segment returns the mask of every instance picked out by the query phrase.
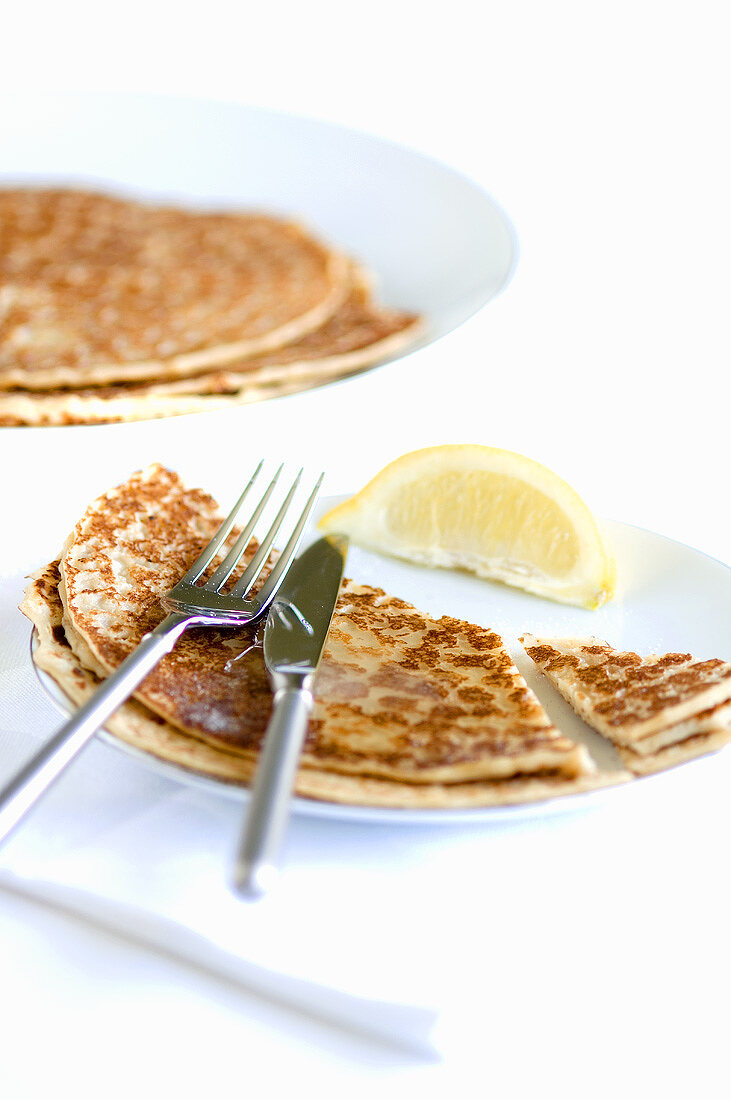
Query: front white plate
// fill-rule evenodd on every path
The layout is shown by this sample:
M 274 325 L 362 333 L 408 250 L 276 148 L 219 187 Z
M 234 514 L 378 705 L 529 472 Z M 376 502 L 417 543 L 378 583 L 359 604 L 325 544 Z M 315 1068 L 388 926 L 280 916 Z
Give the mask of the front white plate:
M 728 624 L 731 619 L 731 569 L 692 548 L 650 532 L 616 522 L 606 525 L 617 559 L 619 583 L 616 598 L 596 612 L 557 604 L 461 573 L 418 567 L 352 547 L 346 573 L 358 581 L 381 587 L 432 614 L 447 614 L 494 628 L 505 639 L 519 667 L 556 725 L 570 737 L 586 744 L 600 767 L 614 769 L 619 765 L 613 749 L 581 721 L 535 669 L 517 640 L 523 632 L 552 635 L 597 635 L 617 647 L 641 652 L 691 652 L 702 658 L 730 656 Z M 631 790 L 638 795 L 650 784 L 662 781 L 662 774 L 613 788 L 525 805 L 458 810 L 401 810 L 347 806 L 295 798 L 294 812 L 343 821 L 439 825 L 536 817 L 578 809 Z M 195 774 L 130 747 L 104 731 L 100 738 L 156 771 L 181 782 L 244 801 L 249 797 L 246 789 Z M 47 692 L 66 713 L 70 702 L 47 675 L 38 673 Z M 698 760 L 682 766 L 689 783 L 703 779 Z M 321 502 L 319 515 L 337 502 L 333 499 Z

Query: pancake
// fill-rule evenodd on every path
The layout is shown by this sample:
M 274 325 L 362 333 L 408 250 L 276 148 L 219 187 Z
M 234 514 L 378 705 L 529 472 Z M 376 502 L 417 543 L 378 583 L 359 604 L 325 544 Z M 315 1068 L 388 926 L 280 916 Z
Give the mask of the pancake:
M 459 782 L 552 772 L 576 777 L 592 768 L 587 752 L 559 733 L 527 686 L 496 632 L 445 616 L 437 619 L 380 590 L 347 580 L 342 589 L 316 682 L 314 707 L 302 760 L 303 767 L 410 782 Z M 66 638 L 83 666 L 101 676 L 116 668 L 165 614 L 160 601 L 209 541 L 220 520 L 215 501 L 202 491 L 186 489 L 177 475 L 156 464 L 92 502 L 67 541 L 61 559 L 60 593 L 64 606 L 63 626 Z M 135 697 L 181 731 L 251 758 L 256 757 L 271 709 L 271 694 L 256 630 L 206 629 L 189 630 L 140 685 Z
M 130 421 L 231 407 L 296 392 L 356 372 L 392 356 L 413 341 L 421 330 L 419 318 L 412 314 L 384 308 L 371 301 L 369 288 L 361 272 L 357 272 L 346 301 L 323 326 L 281 349 L 232 364 L 225 370 L 214 370 L 175 381 L 142 383 L 39 392 L 19 391 L 0 392 L 0 425 L 33 425 L 99 423 Z
M 337 774 L 314 767 L 301 767 L 295 781 L 295 792 L 302 797 L 346 804 L 409 809 L 458 809 L 531 802 L 571 795 L 626 781 L 630 773 L 588 773 L 572 778 L 548 771 L 533 776 L 449 784 L 431 783 L 410 784 L 360 775 Z M 126 744 L 190 773 L 234 785 L 248 785 L 253 777 L 255 760 L 229 751 L 224 744 L 208 743 L 186 734 L 136 700 L 127 700 L 107 723 L 108 730 Z M 79 706 L 89 698 L 102 680 L 83 666 L 68 643 L 62 626 L 63 606 L 58 590 L 60 575 L 57 561 L 37 572 L 29 582 L 21 609 L 36 627 L 38 643 L 33 654 L 36 665 L 51 676 L 72 704 Z
M 674 653 L 642 657 L 636 653 L 617 650 L 597 638 L 538 638 L 525 634 L 521 639 L 528 654 L 562 695 L 587 723 L 617 746 L 625 763 L 639 775 L 710 750 L 731 739 L 731 663 L 719 659 L 699 660 L 688 654 Z
M 72 391 L 48 391 L 52 396 L 16 391 L 0 395 L 0 427 L 21 427 L 74 426 L 133 422 L 159 418 L 215 411 L 271 400 L 313 388 L 326 380 L 315 377 L 311 379 L 301 378 L 296 381 L 245 386 L 237 394 L 194 394 L 118 396 L 110 400 L 90 393 L 80 397 Z
M 314 374 L 328 375 L 346 373 L 370 364 L 412 341 L 421 329 L 421 320 L 416 314 L 385 308 L 372 300 L 369 279 L 356 268 L 353 272 L 353 282 L 344 303 L 326 323 L 292 343 L 266 354 L 254 356 L 230 365 L 224 370 L 211 370 L 201 374 L 166 382 L 152 382 L 141 386 L 128 384 L 83 390 L 76 393 L 108 397 L 133 395 L 137 393 L 159 395 L 205 393 L 237 393 L 244 384 L 280 382 L 302 376 L 309 378 Z
M 686 720 L 660 728 L 657 732 L 636 740 L 630 751 L 640 755 L 653 755 L 665 748 L 683 742 L 688 738 L 715 732 L 720 729 L 731 728 L 731 701 L 719 703 L 700 711 Z
M 0 189 L 0 225 L 4 242 L 0 262 L 0 389 L 19 387 L 30 390 L 185 376 L 282 346 L 323 325 L 344 301 L 349 285 L 349 261 L 292 222 L 261 213 L 203 212 L 168 206 L 153 206 L 78 189 Z
M 692 759 L 718 751 L 731 741 L 731 728 L 727 726 L 700 732 L 676 743 L 670 744 L 650 754 L 636 752 L 624 746 L 618 746 L 618 753 L 629 771 L 636 776 L 650 775 L 684 763 Z

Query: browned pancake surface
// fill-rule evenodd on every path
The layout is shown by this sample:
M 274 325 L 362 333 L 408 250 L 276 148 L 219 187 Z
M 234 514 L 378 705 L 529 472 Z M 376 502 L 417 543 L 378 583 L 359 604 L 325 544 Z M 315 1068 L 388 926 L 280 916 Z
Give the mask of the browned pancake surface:
M 311 766 L 300 768 L 295 780 L 295 792 L 304 797 L 339 803 L 403 809 L 452 809 L 513 804 L 571 795 L 626 781 L 629 773 L 601 774 L 594 772 L 570 778 L 558 772 L 545 771 L 536 775 L 460 783 L 407 783 L 360 775 L 346 775 Z M 127 700 L 107 722 L 109 730 L 132 747 L 190 772 L 234 784 L 247 784 L 253 779 L 255 759 L 229 750 L 225 744 L 202 740 L 183 732 L 136 700 Z M 58 590 L 60 576 L 57 561 L 38 571 L 28 584 L 21 609 L 34 624 L 38 636 L 33 658 L 39 668 L 50 675 L 73 704 L 80 705 L 90 698 L 100 683 L 99 676 L 82 665 L 68 642 L 63 628 L 63 606 Z
M 174 380 L 38 391 L 17 390 L 0 392 L 0 425 L 35 425 L 121 422 L 226 408 L 302 390 L 359 371 L 393 355 L 414 341 L 421 329 L 420 320 L 412 314 L 386 308 L 373 302 L 363 281 L 358 278 L 347 299 L 332 318 L 315 331 L 274 352 L 250 357 L 221 370 L 212 369 L 200 374 Z
M 343 301 L 348 286 L 348 262 L 293 223 L 262 214 L 205 212 L 147 205 L 78 189 L 0 189 L 0 224 L 3 239 L 0 266 L 0 388 L 19 386 L 31 389 L 156 377 L 176 377 L 284 344 L 323 324 Z
M 152 394 L 157 395 L 204 393 L 236 393 L 247 383 L 267 383 L 291 378 L 297 373 L 311 375 L 313 370 L 328 371 L 332 360 L 332 370 L 344 369 L 349 365 L 363 365 L 380 354 L 381 348 L 391 347 L 391 339 L 418 328 L 419 318 L 415 314 L 386 308 L 372 301 L 365 283 L 359 280 L 351 289 L 347 299 L 331 318 L 316 330 L 285 346 L 268 353 L 249 357 L 222 370 L 210 370 L 204 373 L 168 382 L 152 382 L 146 385 L 124 384 L 75 390 L 77 396 L 113 398 Z
M 641 752 L 645 741 L 657 748 L 718 724 L 717 714 L 731 697 L 731 663 L 715 658 L 700 661 L 688 653 L 643 656 L 631 651 L 618 651 L 600 639 L 541 638 L 526 634 L 522 640 L 529 655 L 581 716 L 599 732 L 616 743 Z
M 379 590 L 349 582 L 343 588 L 316 683 L 316 700 L 302 762 L 346 772 L 421 781 L 454 781 L 556 770 L 575 775 L 587 769 L 587 755 L 553 727 L 494 631 L 446 617 L 436 619 Z M 217 508 L 208 494 L 186 489 L 173 473 L 155 465 L 93 502 L 66 545 L 61 566 L 66 636 L 86 667 L 103 673 L 115 667 L 165 615 L 159 600 L 192 563 L 219 523 Z M 190 630 L 145 680 L 136 697 L 178 727 L 242 753 L 257 752 L 270 710 L 271 698 L 261 650 L 253 631 Z

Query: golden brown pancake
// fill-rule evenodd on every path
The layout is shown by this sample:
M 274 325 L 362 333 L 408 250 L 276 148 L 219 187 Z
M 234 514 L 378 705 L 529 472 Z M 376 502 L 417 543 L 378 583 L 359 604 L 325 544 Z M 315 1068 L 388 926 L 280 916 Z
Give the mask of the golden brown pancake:
M 636 776 L 650 775 L 684 763 L 697 757 L 718 751 L 731 741 L 731 730 L 728 726 L 713 729 L 690 736 L 681 741 L 670 744 L 652 753 L 639 753 L 625 746 L 617 746 L 618 753 L 629 771 Z
M 332 317 L 316 330 L 285 346 L 265 354 L 254 356 L 220 369 L 170 381 L 98 387 L 74 391 L 80 395 L 112 397 L 153 394 L 157 396 L 201 393 L 208 394 L 237 394 L 243 385 L 290 381 L 298 377 L 339 375 L 365 366 L 413 340 L 422 326 L 417 315 L 383 307 L 372 300 L 368 281 L 357 268 L 353 274 L 354 281 L 344 302 Z
M 294 789 L 302 797 L 346 804 L 409 809 L 454 809 L 515 804 L 571 795 L 627 781 L 629 773 L 601 774 L 593 771 L 573 778 L 549 770 L 533 776 L 459 783 L 407 783 L 361 775 L 342 774 L 311 767 L 300 767 Z M 118 739 L 152 756 L 193 773 L 236 785 L 247 785 L 254 775 L 255 759 L 230 750 L 226 744 L 203 741 L 180 730 L 136 700 L 128 700 L 107 723 L 107 727 Z M 58 561 L 38 571 L 30 580 L 21 609 L 36 627 L 38 643 L 33 654 L 36 665 L 51 676 L 73 704 L 80 705 L 91 696 L 102 680 L 83 666 L 68 643 L 62 624 L 63 606 L 58 590 L 59 576 Z
M 296 392 L 354 373 L 387 358 L 414 341 L 422 326 L 415 315 L 385 308 L 371 301 L 369 287 L 358 271 L 348 297 L 332 318 L 317 330 L 276 351 L 252 357 L 221 370 L 214 369 L 190 377 L 162 382 L 154 381 L 39 392 L 17 390 L 0 392 L 0 425 L 31 425 L 105 423 L 144 419 L 225 408 Z
M 552 771 L 574 776 L 590 768 L 587 753 L 555 729 L 514 665 L 499 636 L 488 629 L 447 617 L 436 619 L 383 591 L 349 581 L 343 587 L 318 675 L 309 734 L 302 765 L 413 782 L 453 782 Z M 60 564 L 65 636 L 83 665 L 101 676 L 118 666 L 165 614 L 161 599 L 198 556 L 221 521 L 215 501 L 202 491 L 187 489 L 176 475 L 156 464 L 93 501 L 67 541 Z M 189 630 L 139 687 L 135 697 L 181 730 L 249 756 L 257 753 L 270 711 L 271 695 L 256 630 L 202 629 Z
M 0 390 L 16 387 L 32 390 L 184 376 L 288 344 L 325 323 L 345 299 L 350 281 L 349 261 L 290 221 L 259 213 L 205 212 L 150 205 L 81 190 L 16 188 L 0 190 L 0 225 L 4 242 L 0 259 Z
M 73 391 L 49 391 L 49 395 L 17 391 L 0 392 L 0 427 L 29 427 L 97 425 L 130 422 L 220 410 L 271 400 L 318 386 L 325 381 L 316 376 L 312 378 L 302 377 L 292 382 L 248 384 L 235 394 L 188 394 L 119 396 L 109 399 L 97 396 L 92 392 L 80 397 Z
M 562 695 L 587 723 L 617 746 L 623 761 L 637 774 L 646 774 L 719 747 L 731 738 L 731 663 L 719 659 L 699 660 L 688 654 L 673 653 L 643 657 L 631 651 L 618 651 L 598 638 L 539 638 L 525 634 L 521 639 L 528 654 Z

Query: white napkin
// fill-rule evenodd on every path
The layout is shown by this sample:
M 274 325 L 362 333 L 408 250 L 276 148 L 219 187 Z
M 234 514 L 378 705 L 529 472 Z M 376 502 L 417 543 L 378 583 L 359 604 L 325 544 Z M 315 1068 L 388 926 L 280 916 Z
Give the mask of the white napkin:
M 90 744 L 0 852 L 0 888 L 39 899 L 319 1017 L 431 1058 L 479 1047 L 485 1027 L 519 1013 L 529 977 L 549 983 L 566 982 L 567 970 L 583 952 L 575 915 L 568 919 L 559 899 L 600 897 L 617 874 L 627 891 L 628 861 L 621 867 L 616 853 L 635 850 L 639 816 L 648 809 L 632 788 L 616 789 L 562 816 L 541 811 L 512 822 L 455 826 L 359 824 L 296 815 L 291 821 L 283 873 L 270 895 L 255 903 L 239 900 L 227 885 L 244 810 L 237 801 L 168 780 L 110 746 L 97 742 Z M 0 778 L 8 777 L 62 720 L 40 688 L 28 657 L 29 625 L 15 609 L 23 578 L 10 577 L 0 585 L 2 708 L 0 716 Z M 656 811 L 660 791 L 674 797 L 672 780 L 654 787 Z

